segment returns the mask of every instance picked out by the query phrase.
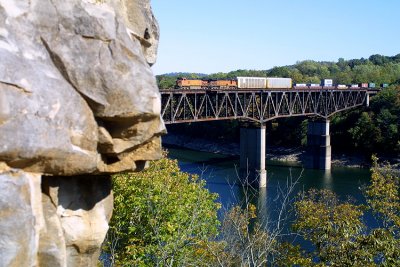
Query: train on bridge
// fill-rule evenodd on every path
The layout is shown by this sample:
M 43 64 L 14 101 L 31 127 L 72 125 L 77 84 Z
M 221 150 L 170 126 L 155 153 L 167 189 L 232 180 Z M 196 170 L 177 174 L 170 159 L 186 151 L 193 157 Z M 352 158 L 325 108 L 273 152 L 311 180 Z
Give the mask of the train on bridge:
M 260 77 L 236 77 L 236 79 L 197 79 L 177 78 L 175 88 L 178 89 L 202 89 L 206 90 L 233 89 L 288 89 L 316 89 L 314 90 L 323 89 L 352 89 L 361 88 L 372 89 L 376 88 L 375 83 L 361 83 L 348 85 L 338 84 L 334 85 L 332 79 L 323 79 L 320 84 L 308 83 L 301 83 L 293 84 L 292 79 L 290 78 Z M 389 84 L 381 84 L 381 87 L 387 87 Z

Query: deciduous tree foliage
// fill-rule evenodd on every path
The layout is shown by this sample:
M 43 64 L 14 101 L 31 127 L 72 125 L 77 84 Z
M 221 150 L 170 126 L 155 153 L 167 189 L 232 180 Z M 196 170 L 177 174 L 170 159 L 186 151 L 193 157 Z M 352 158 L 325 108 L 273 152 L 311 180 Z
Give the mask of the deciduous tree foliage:
M 279 233 L 272 231 L 268 231 L 265 226 L 256 220 L 257 218 L 256 206 L 247 202 L 244 207 L 238 206 L 232 207 L 225 215 L 220 232 L 220 240 L 217 247 L 212 248 L 211 254 L 213 255 L 212 266 L 265 266 L 273 261 L 278 245 L 277 239 Z
M 349 139 L 349 146 L 356 148 L 370 155 L 378 152 L 388 154 L 397 155 L 400 151 L 400 88 L 391 87 L 383 90 L 371 100 L 371 107 L 361 113 L 356 121 L 350 119 L 348 114 L 338 115 L 335 119 L 339 118 L 344 121 L 342 127 L 346 127 L 350 135 L 347 139 Z M 340 139 L 346 143 L 346 136 Z M 332 128 L 336 128 L 334 124 Z
M 374 165 L 372 169 L 372 181 L 365 191 L 367 205 L 354 204 L 349 201 L 340 201 L 334 193 L 328 190 L 311 190 L 304 195 L 295 203 L 296 217 L 293 227 L 304 239 L 310 241 L 314 247 L 313 251 L 305 252 L 290 244 L 285 244 L 280 263 L 284 266 L 302 263 L 301 266 L 400 266 L 400 196 L 399 177 L 388 165 L 382 168 L 378 167 L 376 158 L 374 158 Z M 372 212 L 375 216 L 378 225 L 372 228 L 365 225 L 364 218 L 365 212 Z
M 180 171 L 176 160 L 164 158 L 156 162 L 152 162 L 147 170 L 137 173 L 118 174 L 113 177 L 114 203 L 114 211 L 108 235 L 106 250 L 112 257 L 117 266 L 201 266 L 203 258 L 207 257 L 206 246 L 208 240 L 215 237 L 219 224 L 217 213 L 220 206 L 216 201 L 217 195 L 211 193 L 204 187 L 205 182 L 197 177 Z

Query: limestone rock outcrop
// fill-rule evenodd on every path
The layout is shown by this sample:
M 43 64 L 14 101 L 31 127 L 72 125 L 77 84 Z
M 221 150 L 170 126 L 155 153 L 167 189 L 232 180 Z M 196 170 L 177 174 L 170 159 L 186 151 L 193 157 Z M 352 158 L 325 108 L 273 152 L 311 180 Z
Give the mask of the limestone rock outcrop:
M 111 190 L 111 182 L 108 176 L 100 176 L 95 179 L 88 177 L 72 177 L 68 178 L 54 177 L 44 177 L 42 180 L 42 204 L 45 222 L 40 232 L 38 259 L 40 266 L 59 266 L 61 256 L 65 256 L 67 261 L 67 266 L 96 266 L 100 253 L 99 246 L 103 241 L 106 235 L 108 227 L 108 222 L 111 217 L 113 202 Z
M 150 67 L 156 61 L 159 33 L 158 24 L 152 13 L 149 0 L 0 0 L 0 250 L 1 266 L 95 266 L 101 243 L 106 233 L 112 209 L 112 195 L 109 174 L 124 171 L 137 171 L 145 166 L 146 161 L 161 157 L 160 136 L 166 131 L 161 116 L 160 96 Z
M 160 117 L 160 98 L 154 77 L 149 67 L 154 61 L 156 54 L 151 41 L 158 39 L 158 26 L 151 14 L 151 9 L 141 1 L 114 1 L 98 4 L 80 0 L 70 1 L 3 1 L 0 7 L 0 63 L 0 145 L 0 160 L 12 167 L 39 173 L 63 175 L 75 175 L 93 173 L 105 173 L 137 169 L 134 162 L 123 160 L 127 157 L 139 160 L 151 160 L 159 157 L 160 147 L 159 136 L 165 129 Z M 138 148 L 147 145 L 146 159 L 140 155 L 134 156 Z
M 40 174 L 27 173 L 22 171 L 10 169 L 1 164 L 0 165 L 0 197 L 0 266 L 35 266 L 36 253 L 39 247 L 39 232 L 43 225 L 43 219 L 41 205 Z

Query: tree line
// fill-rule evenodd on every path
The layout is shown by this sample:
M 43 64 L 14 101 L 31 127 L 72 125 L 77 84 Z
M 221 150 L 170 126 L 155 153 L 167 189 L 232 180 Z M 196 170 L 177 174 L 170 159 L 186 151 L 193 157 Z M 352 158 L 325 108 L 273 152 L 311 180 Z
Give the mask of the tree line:
M 378 84 L 385 83 L 396 85 L 400 84 L 400 54 L 393 56 L 376 55 L 371 55 L 367 60 L 366 58 L 346 60 L 340 57 L 337 62 L 321 62 L 309 60 L 300 61 L 293 65 L 285 66 L 277 66 L 267 70 L 237 70 L 226 73 L 220 72 L 207 75 L 196 73 L 177 73 L 158 75 L 157 80 L 160 89 L 172 88 L 175 84 L 176 77 L 185 77 L 195 79 L 232 79 L 238 76 L 263 77 L 283 77 L 292 78 L 294 83 L 318 83 L 323 79 L 329 78 L 334 80 L 335 84 L 350 84 L 355 83 L 370 82 Z

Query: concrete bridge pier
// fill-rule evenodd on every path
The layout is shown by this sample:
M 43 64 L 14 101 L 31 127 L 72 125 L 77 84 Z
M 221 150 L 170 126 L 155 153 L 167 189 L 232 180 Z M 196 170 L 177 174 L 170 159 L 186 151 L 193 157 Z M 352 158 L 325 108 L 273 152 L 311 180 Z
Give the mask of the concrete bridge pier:
M 240 168 L 242 171 L 241 173 L 249 174 L 248 181 L 245 181 L 253 184 L 258 181 L 259 187 L 266 187 L 267 173 L 265 167 L 266 143 L 266 131 L 265 124 L 257 127 L 242 127 L 240 130 Z
M 316 121 L 309 121 L 308 125 L 307 140 L 306 159 L 305 166 L 306 168 L 327 170 L 331 170 L 331 150 L 329 129 L 330 121 L 328 120 L 318 120 Z

